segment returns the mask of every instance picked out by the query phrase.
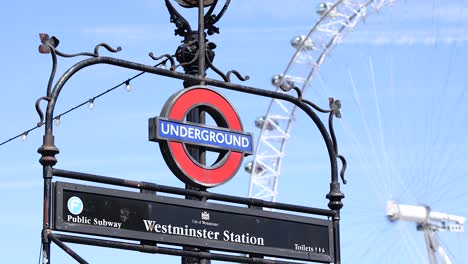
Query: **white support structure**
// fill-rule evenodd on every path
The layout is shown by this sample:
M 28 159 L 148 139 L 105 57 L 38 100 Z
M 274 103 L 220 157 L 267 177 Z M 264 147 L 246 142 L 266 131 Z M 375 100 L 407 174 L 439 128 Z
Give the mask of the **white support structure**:
M 300 88 L 303 92 L 309 86 L 312 79 L 333 47 L 340 43 L 344 35 L 352 30 L 363 18 L 387 5 L 392 4 L 394 0 L 339 0 L 334 3 L 323 3 L 318 6 L 317 12 L 320 16 L 318 21 L 307 34 L 295 38 L 290 42 L 296 51 L 286 68 L 283 74 L 275 75 L 272 80 L 273 85 L 277 87 L 277 91 L 289 90 L 294 86 Z M 249 192 L 249 197 L 270 201 L 276 201 L 278 185 L 278 180 L 281 170 L 281 162 L 284 155 L 286 141 L 290 137 L 291 127 L 297 106 L 273 99 L 268 108 L 266 115 L 255 120 L 257 127 L 261 128 L 261 132 L 254 155 L 254 161 L 246 165 L 246 170 L 251 174 Z
M 387 203 L 386 214 L 390 221 L 407 221 L 416 223 L 417 230 L 422 231 L 424 234 L 429 260 L 431 264 L 441 263 L 446 264 L 452 264 L 452 262 L 444 249 L 439 242 L 436 236 L 436 232 L 440 231 L 457 232 L 464 232 L 464 223 L 466 219 L 465 217 L 431 211 L 430 207 L 426 206 L 419 206 L 399 204 L 394 201 L 390 201 Z

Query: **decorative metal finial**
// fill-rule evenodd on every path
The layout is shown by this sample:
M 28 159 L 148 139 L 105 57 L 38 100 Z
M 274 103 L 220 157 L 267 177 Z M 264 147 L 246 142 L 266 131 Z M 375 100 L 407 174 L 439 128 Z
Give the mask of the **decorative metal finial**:
M 175 0 L 178 4 L 182 6 L 182 7 L 189 8 L 197 7 L 199 3 L 199 0 Z M 217 0 L 205 0 L 203 1 L 204 7 L 211 6 Z

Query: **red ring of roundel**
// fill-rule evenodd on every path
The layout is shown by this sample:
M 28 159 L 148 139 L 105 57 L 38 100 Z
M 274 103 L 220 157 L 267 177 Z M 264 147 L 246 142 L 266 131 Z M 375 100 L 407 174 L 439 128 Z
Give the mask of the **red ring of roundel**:
M 201 167 L 192 160 L 181 142 L 170 141 L 168 145 L 174 160 L 179 168 L 188 178 L 196 183 L 204 186 L 211 187 L 222 184 L 232 178 L 239 168 L 242 162 L 243 157 L 243 153 L 233 151 L 229 151 L 226 155 L 228 155 L 226 162 L 217 168 Z M 225 118 L 228 125 L 228 129 L 232 130 L 243 131 L 240 119 L 231 104 L 225 98 L 215 91 L 205 87 L 195 87 L 186 90 L 179 96 L 170 108 L 168 112 L 169 114 L 168 118 L 179 121 L 183 121 L 188 110 L 195 105 L 208 105 L 215 108 L 218 112 L 222 113 Z

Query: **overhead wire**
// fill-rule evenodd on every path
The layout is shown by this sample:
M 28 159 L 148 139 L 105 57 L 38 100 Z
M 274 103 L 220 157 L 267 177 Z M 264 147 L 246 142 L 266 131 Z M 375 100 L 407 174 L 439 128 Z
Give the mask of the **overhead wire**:
M 94 105 L 95 99 L 99 98 L 107 94 L 124 85 L 128 93 L 129 90 L 130 82 L 131 81 L 146 73 L 143 71 L 139 73 L 102 92 L 79 104 L 61 113 L 54 116 L 53 120 L 60 122 L 60 118 L 92 102 Z M 0 143 L 0 147 L 12 141 L 21 137 L 26 140 L 29 133 L 43 126 L 44 122 L 36 125 L 35 126 L 5 140 Z M 153 66 L 156 67 L 163 65 L 167 62 L 167 59 Z

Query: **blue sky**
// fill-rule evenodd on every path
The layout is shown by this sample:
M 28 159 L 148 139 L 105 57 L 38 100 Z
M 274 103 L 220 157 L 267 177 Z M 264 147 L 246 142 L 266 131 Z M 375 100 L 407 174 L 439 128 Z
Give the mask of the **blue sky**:
M 305 96 L 318 104 L 326 106 L 326 97 L 331 96 L 343 100 L 342 119 L 337 122 L 337 134 L 341 152 L 349 159 L 348 184 L 341 187 L 346 196 L 342 217 L 342 259 L 347 263 L 427 263 L 423 236 L 415 230 L 415 226 L 407 223 L 389 223 L 384 216 L 385 201 L 394 199 L 403 203 L 429 205 L 435 210 L 468 216 L 467 168 L 468 138 L 465 133 L 468 123 L 466 62 L 468 58 L 468 3 L 464 0 L 396 1 L 395 5 L 369 17 L 352 32 L 345 36 L 344 41 L 332 51 Z M 50 70 L 50 57 L 37 53 L 38 33 L 44 32 L 59 37 L 61 52 L 91 51 L 100 41 L 124 48 L 121 52 L 111 56 L 151 64 L 155 63 L 146 55 L 151 51 L 156 54 L 173 53 L 181 40 L 174 33 L 162 1 L 116 1 L 111 4 L 87 1 L 68 3 L 58 1 L 21 3 L 10 1 L 3 5 L 0 27 L 3 33 L 1 70 L 2 90 L 0 141 L 20 133 L 39 121 L 34 106 L 36 99 L 44 95 Z M 81 108 L 62 118 L 61 125 L 54 128 L 57 146 L 60 150 L 58 168 L 159 183 L 164 185 L 183 186 L 166 167 L 156 144 L 147 141 L 147 118 L 157 116 L 167 98 L 183 86 L 180 81 L 144 74 L 132 83 L 132 92 L 127 93 L 123 87 L 96 101 L 95 109 Z M 275 1 L 260 0 L 254 1 L 239 0 L 234 2 L 220 23 L 221 34 L 208 38 L 217 44 L 215 64 L 223 70 L 235 69 L 251 76 L 248 85 L 271 90 L 270 79 L 273 74 L 283 71 L 293 53 L 288 40 L 299 34 L 305 34 L 318 19 L 314 9 L 319 1 L 305 0 Z M 11 263 L 33 263 L 38 261 L 42 210 L 42 172 L 36 152 L 42 141 L 42 128 L 31 133 L 25 142 L 18 139 L 0 147 L 0 192 L 2 211 L 0 220 L 4 236 L 0 246 L 5 251 L 1 261 Z M 278 201 L 325 208 L 329 170 L 325 148 L 316 130 L 304 114 L 298 113 L 289 143 L 280 180 Z M 133 76 L 137 73 L 104 65 L 80 72 L 66 86 L 57 105 L 56 113 L 62 112 Z M 111 255 L 113 264 L 131 261 L 156 261 L 162 263 L 177 263 L 178 258 L 71 245 L 91 263 L 107 263 Z M 236 107 L 243 121 L 245 129 L 257 137 L 259 132 L 253 124 L 255 118 L 264 114 L 269 103 L 267 99 L 241 95 L 233 92 L 222 91 Z M 448 248 L 457 264 L 468 261 L 468 238 L 466 234 L 440 233 L 439 237 Z M 241 170 L 230 182 L 211 191 L 246 196 L 248 191 L 249 176 Z M 53 248 L 53 261 L 57 263 L 73 263 L 60 249 Z M 59 59 L 58 76 L 77 61 L 73 59 Z

